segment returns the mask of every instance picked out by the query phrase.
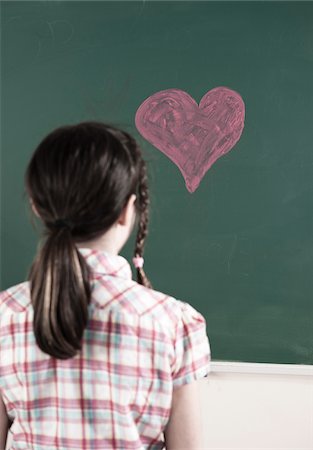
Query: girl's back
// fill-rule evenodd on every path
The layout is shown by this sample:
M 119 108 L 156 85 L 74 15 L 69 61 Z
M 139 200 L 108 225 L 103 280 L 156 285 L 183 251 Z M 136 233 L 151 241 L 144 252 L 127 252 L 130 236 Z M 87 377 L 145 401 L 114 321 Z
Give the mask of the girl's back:
M 200 443 L 196 420 L 200 419 L 195 397 L 196 381 L 209 372 L 210 351 L 204 317 L 187 303 L 175 299 L 153 289 L 143 270 L 143 243 L 147 233 L 148 199 L 144 165 L 137 146 L 129 135 L 101 124 L 82 124 L 84 134 L 79 136 L 79 125 L 75 135 L 70 127 L 58 135 L 59 142 L 68 142 L 61 151 L 51 137 L 52 147 L 45 140 L 34 155 L 27 172 L 27 187 L 34 210 L 46 225 L 46 240 L 39 250 L 27 281 L 0 293 L 0 393 L 8 415 L 12 421 L 13 449 L 53 450 L 58 449 L 163 449 L 166 441 L 167 449 L 196 448 Z M 138 282 L 132 281 L 130 265 L 118 253 L 130 234 L 135 222 L 138 226 L 135 254 Z M 110 139 L 113 147 L 112 140 L 122 142 L 129 164 L 128 181 L 123 173 L 120 162 L 123 157 L 112 152 L 111 160 L 100 151 Z M 103 180 L 93 181 L 95 170 L 88 166 L 88 158 L 78 158 L 77 148 L 70 156 L 69 136 L 82 151 L 93 150 L 93 163 Z M 47 161 L 48 147 L 50 153 L 55 151 L 55 171 L 51 163 L 36 181 L 36 173 Z M 117 194 L 108 193 L 108 188 L 120 194 L 116 179 L 118 172 L 124 191 L 117 209 Z M 96 128 L 103 141 L 91 137 Z M 98 201 L 101 196 L 107 196 L 106 205 Z M 40 151 L 45 158 L 36 158 Z

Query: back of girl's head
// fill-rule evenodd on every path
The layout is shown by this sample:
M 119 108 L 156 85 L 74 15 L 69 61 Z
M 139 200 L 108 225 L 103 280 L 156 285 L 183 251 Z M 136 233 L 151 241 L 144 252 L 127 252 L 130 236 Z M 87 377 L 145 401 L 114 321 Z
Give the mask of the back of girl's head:
M 91 297 L 90 274 L 89 268 L 84 258 L 77 249 L 75 244 L 98 238 L 108 230 L 118 220 L 132 193 L 137 196 L 135 204 L 137 213 L 138 228 L 134 254 L 142 257 L 145 238 L 147 234 L 149 200 L 147 182 L 146 167 L 138 144 L 128 133 L 100 122 L 85 122 L 79 124 L 60 127 L 44 138 L 33 154 L 26 171 L 25 178 L 26 191 L 45 227 L 45 238 L 30 269 L 29 276 L 31 297 L 34 310 L 34 331 L 37 343 L 41 350 L 57 358 L 66 359 L 74 356 L 81 347 L 83 333 L 88 321 L 88 306 Z M 140 267 L 137 271 L 137 281 L 148 287 L 152 286 Z M 55 221 L 65 219 L 68 227 L 55 227 Z

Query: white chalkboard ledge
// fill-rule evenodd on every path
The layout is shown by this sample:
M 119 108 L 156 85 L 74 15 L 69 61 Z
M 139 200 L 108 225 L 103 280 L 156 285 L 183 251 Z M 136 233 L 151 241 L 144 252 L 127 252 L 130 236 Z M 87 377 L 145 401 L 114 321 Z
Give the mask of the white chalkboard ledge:
M 210 374 L 207 376 L 210 376 L 215 373 L 222 373 L 220 372 L 229 373 L 256 374 L 300 375 L 309 376 L 313 376 L 313 365 L 278 364 L 258 363 L 233 362 L 212 360 Z

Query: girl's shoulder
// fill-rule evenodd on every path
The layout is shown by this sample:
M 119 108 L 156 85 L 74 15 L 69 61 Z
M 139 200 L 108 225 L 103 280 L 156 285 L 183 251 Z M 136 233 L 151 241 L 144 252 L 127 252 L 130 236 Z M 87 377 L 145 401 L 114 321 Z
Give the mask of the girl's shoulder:
M 30 304 L 30 296 L 29 283 L 30 282 L 26 281 L 13 286 L 1 292 L 0 293 L 0 317 L 7 313 L 12 312 L 16 313 L 23 312 L 27 309 Z
M 141 293 L 138 296 L 141 312 L 139 322 L 145 330 L 153 329 L 153 335 L 163 346 L 166 342 L 171 345 L 169 346 L 173 361 L 175 377 L 174 386 L 179 386 L 185 383 L 203 376 L 210 371 L 209 363 L 211 351 L 206 329 L 206 319 L 198 310 L 188 303 L 159 291 L 149 289 L 139 285 L 137 289 Z M 194 374 L 190 369 L 190 361 L 193 360 L 193 366 Z
M 132 306 L 136 308 L 137 314 L 144 315 L 150 315 L 157 320 L 175 327 L 179 326 L 190 325 L 198 323 L 206 324 L 205 319 L 201 313 L 190 304 L 188 302 L 181 300 L 157 290 L 148 288 L 145 287 L 136 283 L 135 291 L 137 290 L 139 295 L 134 295 L 134 301 L 132 301 Z

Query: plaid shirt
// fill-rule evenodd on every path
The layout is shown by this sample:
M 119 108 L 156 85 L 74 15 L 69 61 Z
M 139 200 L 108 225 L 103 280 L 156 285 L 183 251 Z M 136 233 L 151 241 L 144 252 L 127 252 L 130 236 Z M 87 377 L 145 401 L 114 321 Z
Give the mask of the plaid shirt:
M 132 280 L 130 264 L 123 257 L 109 254 L 103 251 L 79 248 L 92 270 L 92 298 L 89 307 L 89 322 L 84 333 L 82 350 L 72 359 L 60 360 L 43 353 L 36 344 L 32 323 L 33 315 L 28 282 L 21 283 L 0 293 L 0 392 L 10 418 L 14 420 L 11 430 L 13 434 L 12 450 L 122 449 L 126 450 L 165 449 L 163 432 L 169 420 L 173 388 L 203 377 L 210 371 L 210 349 L 204 317 L 189 304 L 142 286 Z

